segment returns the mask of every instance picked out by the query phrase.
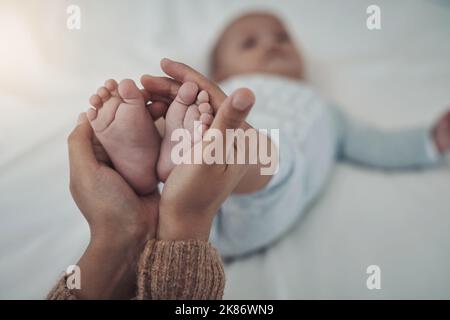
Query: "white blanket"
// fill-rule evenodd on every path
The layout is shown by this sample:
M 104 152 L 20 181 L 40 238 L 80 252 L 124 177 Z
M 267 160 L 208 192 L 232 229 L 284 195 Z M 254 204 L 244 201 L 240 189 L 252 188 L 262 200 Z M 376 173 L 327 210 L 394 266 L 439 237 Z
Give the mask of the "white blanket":
M 81 30 L 69 31 L 66 27 L 66 3 L 59 1 L 8 1 L 0 3 L 0 298 L 42 298 L 64 269 L 77 261 L 88 241 L 88 227 L 69 195 L 66 137 L 74 124 L 77 114 L 87 108 L 89 95 L 108 77 L 139 79 L 141 73 L 160 73 L 157 62 L 164 56 L 180 59 L 206 72 L 208 52 L 215 36 L 230 17 L 253 6 L 271 8 L 285 16 L 302 49 L 306 61 L 309 80 L 325 95 L 361 119 L 386 127 L 431 123 L 450 104 L 450 5 L 444 0 L 363 1 L 359 0 L 333 1 L 294 0 L 290 1 L 165 0 L 155 1 L 73 1 L 81 6 Z M 450 298 L 450 196 L 450 171 L 448 166 L 429 171 L 415 172 L 381 172 L 340 164 L 323 196 L 311 211 L 281 240 L 267 250 L 228 264 L 225 298 Z M 375 2 L 381 7 L 382 31 L 369 31 L 366 27 L 366 7 Z M 373 264 L 381 267 L 381 290 L 368 290 L 366 268 Z

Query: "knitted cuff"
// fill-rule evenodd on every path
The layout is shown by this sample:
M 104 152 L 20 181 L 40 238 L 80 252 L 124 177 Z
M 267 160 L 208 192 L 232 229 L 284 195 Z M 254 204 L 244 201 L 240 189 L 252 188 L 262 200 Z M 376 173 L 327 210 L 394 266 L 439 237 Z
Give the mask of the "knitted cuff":
M 142 254 L 138 267 L 137 299 L 150 299 L 154 300 L 161 299 L 182 299 L 186 300 L 195 299 L 222 299 L 225 282 L 225 276 L 221 259 L 216 249 L 208 242 L 196 240 L 178 241 L 149 240 Z
M 66 283 L 67 278 L 66 276 L 62 276 L 55 286 L 52 289 L 48 294 L 46 298 L 48 300 L 77 300 L 77 299 L 74 294 L 72 294 L 71 290 L 68 289 Z

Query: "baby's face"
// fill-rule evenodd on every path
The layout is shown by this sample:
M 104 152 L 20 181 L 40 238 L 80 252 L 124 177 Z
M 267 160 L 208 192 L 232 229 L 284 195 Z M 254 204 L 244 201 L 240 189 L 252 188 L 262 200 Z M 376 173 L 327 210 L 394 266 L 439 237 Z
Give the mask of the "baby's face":
M 288 32 L 283 24 L 279 19 L 272 15 L 264 13 L 255 13 L 243 17 L 232 23 L 225 31 L 220 38 L 213 54 L 213 76 L 216 81 L 221 81 L 233 75 L 252 73 L 267 73 L 280 75 L 298 79 L 302 78 L 302 61 L 298 49 L 292 41 Z

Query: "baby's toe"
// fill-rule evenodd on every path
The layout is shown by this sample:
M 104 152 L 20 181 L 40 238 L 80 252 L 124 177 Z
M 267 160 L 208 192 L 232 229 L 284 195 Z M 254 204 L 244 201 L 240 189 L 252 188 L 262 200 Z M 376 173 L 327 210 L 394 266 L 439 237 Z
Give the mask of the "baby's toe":
M 97 118 L 97 110 L 93 107 L 91 107 L 86 113 L 86 115 L 88 119 L 91 123 Z
M 197 98 L 197 102 L 198 106 L 200 104 L 209 102 L 209 97 L 208 93 L 204 90 L 203 90 L 198 94 Z
M 102 107 L 103 103 L 103 102 L 100 96 L 96 94 L 95 94 L 90 97 L 89 101 L 92 106 L 97 109 Z
M 198 87 L 195 83 L 191 82 L 186 82 L 179 88 L 176 99 L 179 102 L 185 105 L 190 105 L 194 103 L 195 102 L 198 91 Z
M 210 126 L 212 123 L 214 119 L 214 117 L 210 114 L 206 113 L 202 113 L 204 114 L 201 114 L 200 119 L 201 123 L 205 125 Z
M 144 99 L 142 94 L 138 87 L 136 85 L 134 81 L 129 79 L 125 79 L 120 82 L 118 89 L 120 96 L 126 103 L 134 105 L 144 106 Z
M 202 114 L 205 113 L 213 115 L 211 114 L 213 114 L 213 110 L 210 104 L 208 103 L 201 103 L 199 106 L 199 110 Z
M 109 79 L 105 82 L 104 86 L 110 91 L 111 95 L 115 96 L 119 96 L 118 89 L 118 83 L 113 79 Z
M 97 90 L 97 94 L 101 99 L 103 103 L 107 101 L 111 96 L 110 91 L 105 87 L 101 87 Z
M 116 112 L 118 107 L 122 101 L 119 97 L 111 97 L 103 102 L 99 94 L 95 94 L 90 98 L 90 102 L 92 106 L 87 112 L 87 117 L 89 120 L 94 131 L 99 132 L 103 131 L 111 124 L 115 117 Z M 103 91 L 102 89 L 98 91 Z

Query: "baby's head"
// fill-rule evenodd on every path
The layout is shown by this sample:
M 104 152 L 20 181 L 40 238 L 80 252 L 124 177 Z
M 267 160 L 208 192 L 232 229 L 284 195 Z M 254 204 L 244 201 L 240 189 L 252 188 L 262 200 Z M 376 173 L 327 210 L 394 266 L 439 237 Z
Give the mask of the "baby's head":
M 264 12 L 253 12 L 240 17 L 227 26 L 219 38 L 212 53 L 211 60 L 211 73 L 215 81 L 221 81 L 238 74 L 259 73 L 266 73 L 279 75 L 298 79 L 302 78 L 303 70 L 301 57 L 299 52 L 282 21 L 274 15 Z

